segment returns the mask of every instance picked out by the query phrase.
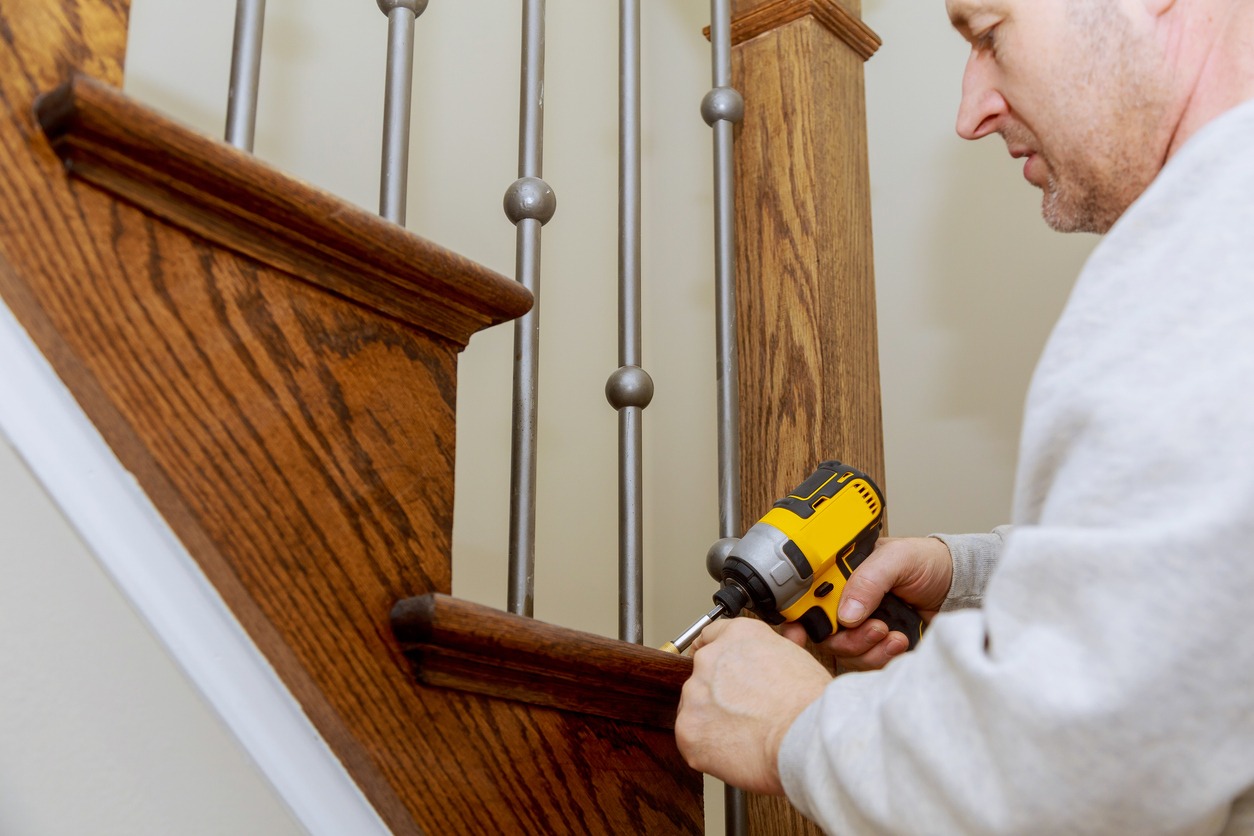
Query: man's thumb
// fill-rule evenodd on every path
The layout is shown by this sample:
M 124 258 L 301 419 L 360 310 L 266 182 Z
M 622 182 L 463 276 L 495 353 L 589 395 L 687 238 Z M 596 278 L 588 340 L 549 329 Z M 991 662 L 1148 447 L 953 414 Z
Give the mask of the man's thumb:
M 853 573 L 846 585 L 837 612 L 840 623 L 849 628 L 864 622 L 867 616 L 878 608 L 884 597 L 898 581 L 899 562 L 892 559 L 891 554 L 877 554 L 873 552 Z

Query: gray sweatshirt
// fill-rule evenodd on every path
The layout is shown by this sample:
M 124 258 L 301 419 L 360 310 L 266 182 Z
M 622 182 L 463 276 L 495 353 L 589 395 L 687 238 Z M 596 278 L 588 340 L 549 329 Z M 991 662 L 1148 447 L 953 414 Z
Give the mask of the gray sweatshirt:
M 946 610 L 935 619 L 917 649 L 879 671 L 842 675 L 796 720 L 778 757 L 784 785 L 795 806 L 833 834 L 1168 834 L 1254 833 L 1254 318 L 1254 100 L 1224 114 L 1190 139 L 1093 252 L 1041 357 L 1027 399 L 1013 503 L 1013 528 L 977 538 L 948 538 L 955 552 L 955 578 Z

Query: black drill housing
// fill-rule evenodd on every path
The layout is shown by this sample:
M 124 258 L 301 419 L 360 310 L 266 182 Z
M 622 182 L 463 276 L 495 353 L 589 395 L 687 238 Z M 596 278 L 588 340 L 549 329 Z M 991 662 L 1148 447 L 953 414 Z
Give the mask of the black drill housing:
M 724 563 L 722 569 L 722 585 L 713 597 L 715 602 L 727 607 L 730 615 L 735 616 L 746 606 L 766 622 L 775 625 L 783 623 L 784 619 L 778 611 L 776 602 L 770 590 L 748 563 L 736 557 L 729 557 Z M 733 609 L 732 604 L 737 604 Z

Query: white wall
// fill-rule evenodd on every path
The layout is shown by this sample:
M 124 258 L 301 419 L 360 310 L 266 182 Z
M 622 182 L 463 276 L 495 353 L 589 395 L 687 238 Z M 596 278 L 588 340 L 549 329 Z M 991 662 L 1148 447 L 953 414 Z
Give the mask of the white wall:
M 948 28 L 940 0 L 864 0 L 864 17 L 886 42 L 868 66 L 867 81 L 889 501 L 894 533 L 985 529 L 1005 520 L 1022 398 L 1035 357 L 1092 239 L 1054 236 L 1039 221 L 1039 200 L 996 139 L 972 146 L 958 141 L 952 129 L 965 50 Z M 297 827 L 161 650 L 141 628 L 16 460 L 0 449 L 0 671 L 0 834 L 284 832 Z M 615 369 L 617 3 L 549 2 L 545 176 L 558 194 L 559 210 L 544 231 L 537 616 L 610 636 L 616 632 L 616 417 L 603 398 L 604 379 Z M 706 609 L 711 586 L 702 557 L 716 535 L 709 131 L 696 112 L 709 83 L 704 1 L 644 3 L 644 365 L 657 382 L 657 396 L 645 414 L 646 642 L 658 645 Z M 512 276 L 514 235 L 500 208 L 501 195 L 516 175 L 518 3 L 505 0 L 434 0 L 418 24 L 409 228 Z M 376 207 L 386 21 L 370 1 L 269 0 L 257 152 L 264 159 L 365 206 Z M 499 606 L 505 603 L 511 325 L 477 335 L 462 358 L 459 401 L 458 496 L 454 546 L 455 594 Z M 133 0 L 127 91 L 211 134 L 221 133 L 234 3 Z M 130 626 L 101 629 L 89 656 L 126 675 L 132 696 L 101 700 L 96 690 L 64 687 L 55 667 L 84 641 L 80 625 L 127 622 Z M 59 772 L 73 750 L 88 767 L 57 795 L 37 790 L 46 774 Z M 144 720 L 176 724 L 180 737 L 129 727 L 118 733 L 119 702 Z M 77 617 L 72 621 L 40 618 L 71 587 Z
M 0 835 L 21 836 L 176 834 L 294 834 L 303 832 L 239 745 L 127 603 L 8 444 L 0 441 L 0 679 Z

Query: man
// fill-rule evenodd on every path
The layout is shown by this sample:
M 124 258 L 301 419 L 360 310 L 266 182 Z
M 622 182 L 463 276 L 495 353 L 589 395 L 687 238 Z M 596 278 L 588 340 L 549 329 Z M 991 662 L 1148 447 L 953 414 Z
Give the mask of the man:
M 1254 3 L 1249 0 L 947 0 L 951 21 L 971 45 L 957 127 L 967 140 L 999 133 L 1031 183 L 1043 189 L 1043 215 L 1053 228 L 1109 233 L 1092 254 L 1039 362 L 1027 399 L 1013 505 L 1014 526 L 984 535 L 883 541 L 850 582 L 841 601 L 842 630 L 826 644 L 850 667 L 876 669 L 832 679 L 797 643 L 801 631 L 790 627 L 782 637 L 760 622 L 742 618 L 713 624 L 698 640 L 675 728 L 679 747 L 691 765 L 753 792 L 786 793 L 798 808 L 832 833 L 1090 833 L 1254 833 Z M 916 650 L 900 656 L 905 640 L 865 617 L 889 588 L 935 618 Z

